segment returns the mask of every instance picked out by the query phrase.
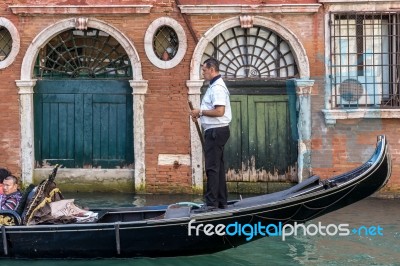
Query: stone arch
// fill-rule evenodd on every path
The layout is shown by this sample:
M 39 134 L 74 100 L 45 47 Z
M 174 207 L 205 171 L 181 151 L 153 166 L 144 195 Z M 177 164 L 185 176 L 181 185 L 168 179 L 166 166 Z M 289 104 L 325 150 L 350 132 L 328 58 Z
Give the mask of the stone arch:
M 299 135 L 298 148 L 298 178 L 299 182 L 311 174 L 310 158 L 311 118 L 310 114 L 311 110 L 310 97 L 311 91 L 314 81 L 309 79 L 310 75 L 310 69 L 308 57 L 304 48 L 300 41 L 292 31 L 284 26 L 279 22 L 269 18 L 260 16 L 254 16 L 253 21 L 253 25 L 267 28 L 272 30 L 286 40 L 292 50 L 298 68 L 300 79 L 295 80 L 299 115 L 298 130 Z M 213 39 L 224 31 L 234 27 L 241 27 L 240 18 L 237 16 L 225 20 L 217 24 L 208 30 L 199 41 L 195 48 L 191 62 L 190 78 L 187 82 L 189 99 L 196 106 L 200 106 L 200 89 L 203 85 L 203 81 L 200 76 L 201 60 L 207 46 Z M 200 141 L 193 123 L 191 123 L 190 131 L 191 139 L 192 169 L 192 178 L 195 189 L 202 190 L 203 174 L 201 166 L 203 162 L 202 149 Z
M 269 18 L 259 16 L 255 16 L 253 21 L 253 25 L 257 26 L 261 26 L 270 29 L 274 31 L 284 39 L 288 42 L 293 52 L 298 68 L 300 76 L 300 79 L 308 79 L 310 75 L 309 63 L 307 55 L 303 46 L 293 32 L 281 25 L 282 24 Z M 240 26 L 240 22 L 239 17 L 233 17 L 222 22 L 209 29 L 199 41 L 195 49 L 193 57 L 191 63 L 190 80 L 200 80 L 200 73 L 201 59 L 207 45 L 218 35 L 222 32 L 230 28 Z
M 76 28 L 76 18 L 71 18 L 59 21 L 42 30 L 33 40 L 29 46 L 23 59 L 21 70 L 21 78 L 15 82 L 19 88 L 20 100 L 21 146 L 21 157 L 22 179 L 24 184 L 32 183 L 34 175 L 34 128 L 33 105 L 33 91 L 36 81 L 33 77 L 34 65 L 40 49 L 49 41 L 58 34 L 66 30 Z M 129 82 L 133 90 L 134 128 L 135 166 L 134 172 L 128 169 L 122 169 L 114 173 L 108 173 L 104 176 L 115 174 L 125 176 L 130 180 L 134 176 L 136 189 L 143 189 L 145 181 L 144 177 L 145 173 L 144 152 L 144 115 L 143 111 L 144 97 L 147 91 L 147 81 L 142 78 L 142 69 L 139 56 L 132 42 L 121 32 L 118 29 L 106 22 L 92 18 L 87 18 L 87 27 L 99 29 L 113 36 L 122 46 L 125 50 L 131 62 L 132 67 L 133 79 Z M 76 175 L 85 176 L 83 169 L 82 172 Z

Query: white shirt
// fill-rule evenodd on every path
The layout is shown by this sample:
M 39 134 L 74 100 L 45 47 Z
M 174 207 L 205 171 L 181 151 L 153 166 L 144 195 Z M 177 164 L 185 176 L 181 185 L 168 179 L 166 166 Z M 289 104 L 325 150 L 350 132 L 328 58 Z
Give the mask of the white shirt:
M 202 110 L 213 110 L 216 106 L 220 105 L 225 106 L 225 112 L 223 116 L 219 117 L 214 117 L 202 116 L 200 117 L 201 123 L 205 131 L 206 130 L 212 128 L 222 127 L 224 126 L 228 126 L 232 118 L 230 101 L 229 96 L 229 92 L 222 78 L 219 78 L 211 84 L 207 90 L 202 100 L 200 108 Z

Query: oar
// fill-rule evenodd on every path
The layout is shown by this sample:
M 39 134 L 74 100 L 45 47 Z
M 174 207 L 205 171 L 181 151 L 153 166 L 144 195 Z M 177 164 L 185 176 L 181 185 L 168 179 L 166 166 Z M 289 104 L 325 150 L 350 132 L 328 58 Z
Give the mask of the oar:
M 202 145 L 203 150 L 204 150 L 205 144 L 204 145 L 204 140 L 199 124 L 197 120 L 194 121 L 199 137 Z M 194 109 L 191 101 L 188 101 L 188 103 L 191 111 L 192 110 Z

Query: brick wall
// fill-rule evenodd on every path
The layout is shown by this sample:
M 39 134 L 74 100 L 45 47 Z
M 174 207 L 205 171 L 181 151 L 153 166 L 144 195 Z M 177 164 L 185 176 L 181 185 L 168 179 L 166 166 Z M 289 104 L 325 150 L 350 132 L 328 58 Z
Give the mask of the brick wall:
M 20 136 L 18 91 L 15 82 L 15 80 L 19 79 L 20 68 L 22 57 L 21 49 L 16 59 L 12 65 L 4 69 L 0 69 L 0 167 L 6 167 L 18 176 L 20 173 Z M 7 10 L 7 2 L 2 1 L 0 4 L 0 17 L 4 17 L 10 20 L 18 29 L 19 21 L 15 16 L 10 16 L 10 14 Z

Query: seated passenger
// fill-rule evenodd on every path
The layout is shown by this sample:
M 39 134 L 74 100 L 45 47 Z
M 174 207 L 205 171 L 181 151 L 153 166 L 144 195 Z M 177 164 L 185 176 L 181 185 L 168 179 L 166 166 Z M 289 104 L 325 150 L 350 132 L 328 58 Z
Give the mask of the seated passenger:
M 0 194 L 4 194 L 3 189 L 3 180 L 7 177 L 11 175 L 11 172 L 4 168 L 0 168 Z
M 18 179 L 14 176 L 10 175 L 3 180 L 3 185 L 4 195 L 0 195 L 0 209 L 3 210 L 16 210 L 20 201 L 22 197 L 22 193 L 18 190 Z

